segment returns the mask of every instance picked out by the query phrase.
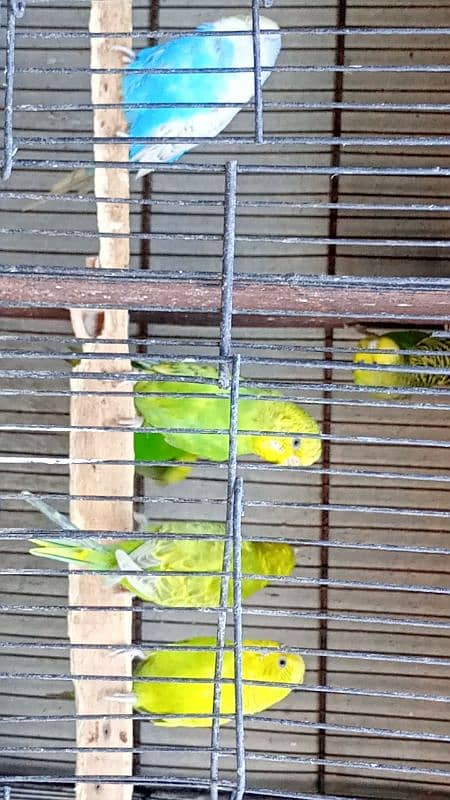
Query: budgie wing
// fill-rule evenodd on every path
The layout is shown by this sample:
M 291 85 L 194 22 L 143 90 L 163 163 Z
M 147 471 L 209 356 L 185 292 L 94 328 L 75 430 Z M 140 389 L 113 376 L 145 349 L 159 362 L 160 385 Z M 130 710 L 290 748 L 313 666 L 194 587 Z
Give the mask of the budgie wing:
M 147 372 L 158 374 L 183 378 L 198 378 L 207 381 L 211 381 L 215 383 L 218 381 L 218 368 L 212 364 L 203 364 L 196 362 L 190 362 L 186 360 L 178 362 L 161 362 L 153 364 L 143 361 L 132 361 L 133 368 Z M 276 390 L 254 386 L 245 387 L 240 385 L 240 394 L 244 395 L 249 394 L 257 396 L 268 396 L 279 397 L 280 393 Z M 214 391 L 217 394 L 228 394 L 228 389 L 222 389 L 218 385 L 209 387 L 208 392 Z M 178 391 L 183 391 L 180 387 Z
M 184 451 L 169 444 L 164 438 L 162 434 L 156 433 L 146 433 L 137 431 L 134 436 L 134 452 L 136 462 L 181 461 L 194 461 L 195 457 Z M 151 478 L 162 484 L 169 485 L 185 478 L 192 469 L 186 466 L 146 466 L 136 463 L 136 473 Z
M 149 373 L 180 377 L 196 377 L 217 382 L 218 376 L 218 371 L 216 366 L 211 364 L 203 364 L 196 362 L 183 361 L 175 362 L 163 362 L 155 363 L 132 360 L 132 367 Z

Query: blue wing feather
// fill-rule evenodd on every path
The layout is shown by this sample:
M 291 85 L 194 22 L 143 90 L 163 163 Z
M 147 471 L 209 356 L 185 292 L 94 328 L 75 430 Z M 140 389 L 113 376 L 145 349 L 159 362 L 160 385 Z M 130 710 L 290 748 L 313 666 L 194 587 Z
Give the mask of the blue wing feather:
M 135 70 L 148 69 L 168 69 L 172 70 L 189 69 L 225 68 L 233 66 L 234 48 L 229 38 L 222 36 L 212 37 L 202 37 L 186 36 L 140 51 L 124 76 L 123 87 L 125 103 L 148 103 L 153 101 L 160 103 L 218 103 L 226 90 L 227 74 L 215 73 L 136 73 Z M 129 125 L 129 136 L 148 137 L 155 135 L 155 130 L 174 121 L 189 120 L 195 111 L 194 107 L 175 107 L 166 108 L 130 109 L 125 111 Z M 130 157 L 134 160 L 143 147 L 143 144 L 135 144 L 130 147 Z

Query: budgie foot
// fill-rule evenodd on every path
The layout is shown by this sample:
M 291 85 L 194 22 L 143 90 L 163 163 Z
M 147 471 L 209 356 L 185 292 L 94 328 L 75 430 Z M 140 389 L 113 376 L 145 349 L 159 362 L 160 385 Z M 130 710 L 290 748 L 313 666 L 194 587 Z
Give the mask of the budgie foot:
M 135 60 L 136 56 L 134 52 L 131 48 L 125 46 L 117 45 L 112 47 L 112 50 L 117 51 L 122 53 L 123 55 L 122 59 L 124 64 L 127 65 L 131 63 Z
M 105 696 L 105 699 L 121 703 L 126 703 L 126 704 L 130 703 L 134 704 L 137 700 L 136 694 L 132 693 L 127 693 L 123 692 L 125 693 L 120 693 L 108 695 Z
M 130 656 L 132 659 L 137 658 L 140 660 L 144 660 L 147 658 L 147 654 L 140 648 L 136 647 L 131 648 L 129 647 L 122 648 L 116 648 L 110 652 L 113 657 L 126 654 Z
M 120 418 L 116 420 L 116 424 L 123 427 L 127 427 L 135 429 L 142 427 L 144 420 L 142 416 L 136 415 L 135 417 L 125 418 Z

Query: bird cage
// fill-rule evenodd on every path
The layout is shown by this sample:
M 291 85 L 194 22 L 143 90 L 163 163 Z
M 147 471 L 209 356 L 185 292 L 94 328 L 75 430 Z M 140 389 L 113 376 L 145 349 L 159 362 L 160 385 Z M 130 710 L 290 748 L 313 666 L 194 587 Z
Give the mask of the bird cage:
M 297 800 L 449 799 L 448 669 L 450 662 L 448 436 L 450 372 L 446 326 L 450 320 L 448 261 L 450 195 L 447 6 L 439 1 L 241 0 L 228 7 L 209 0 L 185 4 L 172 0 L 5 0 L 1 9 L 2 48 L 5 55 L 0 305 L 1 549 L 0 785 L 5 800 L 87 800 L 291 798 Z M 124 47 L 136 52 L 189 35 L 192 47 L 216 34 L 203 23 L 247 17 L 247 29 L 222 30 L 222 38 L 247 35 L 253 98 L 217 133 L 175 138 L 188 152 L 173 163 L 149 159 L 149 174 L 136 179 L 125 112 L 171 106 L 160 97 L 123 97 L 126 77 L 137 64 L 123 63 Z M 138 436 L 191 435 L 193 422 L 185 410 L 196 400 L 205 404 L 194 433 L 226 443 L 226 457 L 210 458 L 182 449 L 181 457 L 142 458 Z M 299 432 L 286 427 L 242 428 L 243 401 L 299 408 L 315 421 Z M 141 429 L 132 424 L 147 399 L 143 371 L 162 363 L 177 364 L 175 390 L 163 370 L 153 377 L 153 406 L 168 399 L 180 410 L 178 425 L 144 419 Z M 112 544 L 116 562 L 69 564 L 36 558 L 29 550 L 77 542 L 84 550 L 89 542 Z M 307 447 L 315 456 L 272 460 L 241 450 L 242 430 L 277 435 L 277 446 Z M 294 569 L 249 569 L 245 548 L 254 543 L 288 547 L 295 557 Z M 116 550 L 135 541 L 181 548 L 175 569 L 152 558 L 147 571 Z M 168 698 L 184 684 L 187 706 L 171 712 L 137 708 L 130 696 L 153 681 Z M 270 655 L 273 641 L 281 646 L 277 667 L 304 663 L 305 673 L 283 682 L 278 672 L 248 677 L 249 656 Z M 131 673 L 137 649 L 150 656 L 166 652 L 167 675 Z M 209 675 L 170 673 L 174 659 L 208 653 Z M 222 114 L 237 105 L 235 97 L 209 103 L 179 97 L 180 107 Z M 228 70 L 248 80 L 249 66 L 200 66 L 216 87 Z M 215 589 L 204 601 L 184 602 L 193 580 L 212 579 Z M 182 87 L 186 68 L 143 64 L 141 74 L 168 75 Z M 275 686 L 287 689 L 281 700 L 248 708 L 248 697 Z M 227 405 L 226 424 L 207 410 L 204 385 Z M 169 136 L 139 132 L 131 146 L 173 144 Z M 129 588 L 155 586 L 158 570 L 166 598 L 144 598 Z M 281 50 L 274 64 L 266 64 L 265 42 L 280 34 Z M 192 568 L 182 561 L 206 535 L 209 547 Z M 94 174 L 94 193 L 81 182 L 66 192 L 68 175 Z M 228 724 L 221 726 L 224 697 L 232 698 Z M 197 687 L 206 683 L 213 703 L 205 707 Z M 368 358 L 376 347 L 386 358 L 373 366 Z

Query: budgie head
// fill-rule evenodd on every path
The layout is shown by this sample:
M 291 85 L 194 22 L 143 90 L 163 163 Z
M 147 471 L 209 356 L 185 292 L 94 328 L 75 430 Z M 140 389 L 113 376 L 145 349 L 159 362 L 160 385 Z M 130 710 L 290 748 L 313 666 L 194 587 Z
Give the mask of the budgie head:
M 266 461 L 284 466 L 310 466 L 320 459 L 322 448 L 321 440 L 317 438 L 311 438 L 304 434 L 320 435 L 320 428 L 317 422 L 303 409 L 291 403 L 278 403 L 265 403 L 265 419 L 260 421 L 261 430 L 273 430 L 276 435 L 255 435 L 252 439 L 252 451 L 261 458 Z M 276 433 L 285 433 L 292 433 L 292 436 L 277 436 Z
M 358 343 L 358 351 L 353 358 L 353 363 L 377 366 L 406 366 L 406 358 L 402 355 L 400 346 L 390 337 L 386 335 L 378 337 L 374 336 L 361 339 Z M 357 385 L 368 386 L 393 387 L 405 385 L 407 375 L 403 372 L 397 373 L 392 371 L 355 369 L 353 373 L 354 380 Z
M 253 27 L 252 18 L 250 14 L 226 17 L 211 23 L 205 23 L 199 26 L 197 30 L 213 31 L 218 33 L 222 31 L 231 33 L 236 32 L 240 34 L 248 31 L 250 36 L 240 35 L 227 37 L 227 41 L 231 42 L 234 49 L 234 66 L 242 68 L 248 67 L 253 70 L 254 63 L 253 56 L 253 44 L 251 35 Z M 274 32 L 280 30 L 277 23 L 266 17 L 260 15 L 260 59 L 262 67 L 269 67 L 270 69 L 261 71 L 261 79 L 262 83 L 266 81 L 276 61 L 281 48 L 281 35 Z M 246 82 L 250 78 L 253 82 L 253 75 L 248 77 L 242 72 L 236 79 Z
M 283 651 L 278 642 L 270 640 L 266 641 L 262 640 L 244 640 L 244 646 L 249 648 L 253 646 L 269 650 L 269 652 L 244 650 L 243 667 L 244 679 L 280 683 L 299 684 L 303 682 L 305 670 L 305 664 L 303 658 L 297 654 L 287 653 Z

